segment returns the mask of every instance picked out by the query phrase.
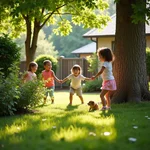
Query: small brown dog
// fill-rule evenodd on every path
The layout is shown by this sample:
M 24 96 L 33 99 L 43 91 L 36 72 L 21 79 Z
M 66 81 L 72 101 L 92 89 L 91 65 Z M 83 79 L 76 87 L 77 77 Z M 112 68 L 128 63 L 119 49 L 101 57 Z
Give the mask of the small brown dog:
M 99 109 L 98 104 L 97 104 L 93 101 L 89 101 L 87 104 L 90 106 L 89 111 L 90 113 L 90 111 L 94 111 Z

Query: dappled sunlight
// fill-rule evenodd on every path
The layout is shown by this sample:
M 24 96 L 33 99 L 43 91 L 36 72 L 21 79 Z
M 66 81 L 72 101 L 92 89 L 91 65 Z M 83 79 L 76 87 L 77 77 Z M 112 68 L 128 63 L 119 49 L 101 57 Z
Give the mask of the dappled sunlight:
M 13 125 L 7 125 L 6 123 L 6 125 L 3 130 L 4 131 L 0 130 L 1 135 L 0 133 L 0 139 L 2 136 L 5 137 L 14 135 L 14 138 L 16 134 L 17 135 L 22 132 L 24 132 L 30 128 L 32 128 L 33 124 L 31 123 L 36 122 L 38 122 L 40 118 L 40 116 L 32 115 L 25 115 L 21 118 L 15 119 L 13 123 L 11 124 Z
M 51 136 L 51 139 L 55 141 L 59 141 L 64 140 L 62 141 L 67 141 L 71 142 L 76 140 L 79 139 L 83 139 L 87 137 L 88 131 L 87 129 L 83 127 L 83 128 L 78 127 L 71 125 L 71 126 L 66 128 L 65 126 L 64 128 L 62 127 L 58 130 L 60 131 L 56 130 Z
M 90 131 L 96 133 L 96 135 L 101 137 L 102 138 L 109 140 L 115 140 L 115 139 L 117 135 L 116 130 L 114 126 L 115 126 L 115 119 L 113 115 L 107 116 L 108 117 L 103 116 L 103 117 L 96 115 L 95 116 L 94 118 L 93 116 L 88 114 L 84 114 L 83 116 L 83 114 L 81 115 L 73 116 L 68 119 L 68 122 L 82 126 L 83 126 L 83 130 L 85 127 L 86 129 L 91 128 Z M 106 132 L 108 132 L 111 134 L 107 135 L 103 134 Z
M 1 136 L 0 137 L 3 136 L 4 137 L 8 135 L 12 135 L 17 134 L 26 130 L 27 130 L 28 126 L 27 122 L 26 121 L 19 124 L 20 125 L 15 124 L 15 123 L 10 126 L 6 125 L 5 128 L 1 134 L 1 132 L 0 130 L 1 135 L 0 133 Z
M 51 106 L 50 101 L 47 106 L 41 107 L 37 107 L 34 109 L 39 110 L 32 114 L 16 115 L 16 116 L 0 118 L 0 148 L 9 150 L 9 149 L 13 150 L 20 149 L 24 150 L 29 149 L 33 150 L 36 149 L 40 149 L 47 150 L 51 149 L 74 150 L 105 150 L 110 149 L 114 150 L 123 148 L 128 149 L 146 149 L 149 143 L 148 137 L 149 133 L 149 126 L 150 110 L 149 112 L 150 103 L 140 103 L 140 105 L 123 104 L 113 105 L 113 109 L 109 111 L 100 111 L 88 112 L 89 108 L 86 104 L 86 102 L 89 99 L 95 99 L 94 95 L 85 99 L 85 104 L 81 106 L 79 99 L 73 103 L 73 106 L 67 108 L 68 101 L 66 100 L 64 104 L 60 104 L 57 100 L 55 104 Z M 136 142 L 130 141 L 128 139 L 135 139 L 136 138 Z

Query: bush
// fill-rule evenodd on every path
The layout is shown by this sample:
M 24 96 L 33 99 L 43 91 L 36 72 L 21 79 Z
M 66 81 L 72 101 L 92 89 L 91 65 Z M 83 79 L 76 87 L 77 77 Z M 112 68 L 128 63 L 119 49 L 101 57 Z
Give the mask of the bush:
M 88 69 L 88 71 L 94 73 L 92 74 L 96 74 L 98 69 L 98 58 L 96 53 L 92 54 L 92 55 L 87 57 L 87 61 L 88 61 L 90 65 Z
M 11 65 L 15 63 L 20 61 L 20 49 L 21 48 L 17 47 L 16 43 L 15 43 L 6 35 L 2 35 L 4 36 L 0 36 L 0 67 L 1 69 L 2 67 L 1 72 L 3 72 L 5 77 L 7 77 L 11 70 L 8 70 L 8 69 L 10 66 Z
M 0 72 L 0 108 L 1 112 L 0 110 L 0 115 L 13 115 L 16 110 L 17 98 L 18 100 L 20 96 L 19 83 L 18 74 L 19 70 L 16 64 L 13 65 L 9 68 L 8 69 L 10 72 L 8 76 L 6 77 L 5 78 L 4 73 Z
M 147 75 L 149 75 L 150 77 L 150 48 L 147 48 L 146 51 L 146 63 L 147 71 Z
M 45 92 L 45 89 L 42 81 L 35 80 L 35 81 L 28 82 L 24 84 L 23 85 L 21 81 L 18 77 L 19 71 L 18 64 L 13 64 L 8 69 L 10 72 L 7 77 L 5 77 L 3 72 L 0 71 L 0 116 L 5 115 L 14 115 L 15 112 L 24 109 L 26 109 L 39 105 L 41 101 L 43 101 L 44 96 Z
M 36 73 L 37 75 L 41 74 L 41 73 L 44 69 L 44 65 L 43 64 L 44 60 L 50 60 L 52 63 L 52 69 L 56 74 L 57 66 L 57 59 L 52 56 L 48 55 L 42 55 L 38 56 L 35 60 L 35 61 L 38 65 L 38 69 Z
M 16 104 L 17 109 L 26 109 L 37 106 L 38 105 L 42 102 L 44 97 L 45 91 L 45 89 L 43 85 L 43 82 L 39 80 L 33 80 L 35 81 L 30 81 L 25 83 L 21 85 L 20 90 L 20 97 L 17 101 L 17 106 Z
M 97 80 L 90 81 L 86 81 L 82 89 L 83 89 L 83 92 L 92 92 L 101 91 L 101 89 L 100 89 L 102 84 L 102 80 L 95 79 Z

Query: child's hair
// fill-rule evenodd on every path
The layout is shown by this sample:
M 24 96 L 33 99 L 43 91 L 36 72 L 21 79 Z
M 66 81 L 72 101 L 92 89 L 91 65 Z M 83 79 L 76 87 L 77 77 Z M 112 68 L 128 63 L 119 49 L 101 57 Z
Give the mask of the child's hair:
M 32 67 L 36 66 L 37 68 L 38 66 L 39 65 L 35 62 L 30 62 L 29 64 L 28 71 L 31 71 Z
M 43 63 L 44 66 L 48 63 L 52 64 L 53 63 L 49 60 L 45 60 Z
M 77 64 L 76 64 L 71 68 L 71 72 L 72 74 L 74 70 L 79 70 L 79 74 L 83 73 L 82 72 L 82 71 L 81 67 Z
M 105 47 L 101 48 L 99 48 L 97 54 L 99 57 L 100 55 L 106 60 L 104 61 L 108 61 L 109 62 L 114 60 L 114 56 L 112 52 L 109 48 Z

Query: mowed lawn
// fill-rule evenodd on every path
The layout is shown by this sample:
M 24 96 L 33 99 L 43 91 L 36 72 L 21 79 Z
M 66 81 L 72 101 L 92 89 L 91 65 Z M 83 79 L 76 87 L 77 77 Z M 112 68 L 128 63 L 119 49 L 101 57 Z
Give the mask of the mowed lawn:
M 84 93 L 83 96 L 85 100 L 85 104 L 79 104 L 81 103 L 78 97 L 74 95 L 73 106 L 67 107 L 69 100 L 69 95 L 68 91 L 55 91 L 55 104 L 51 104 L 49 100 L 47 105 L 42 107 L 38 107 L 34 109 L 34 113 L 21 115 L 17 115 L 8 117 L 0 117 L 0 150 L 150 150 L 150 102 L 143 102 L 139 104 L 128 103 L 128 104 L 112 104 L 112 110 L 108 111 L 102 111 L 88 112 L 89 107 L 87 105 L 88 100 L 93 100 L 99 103 L 99 93 Z

